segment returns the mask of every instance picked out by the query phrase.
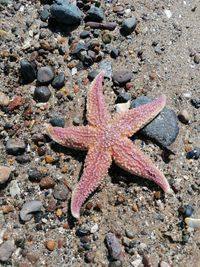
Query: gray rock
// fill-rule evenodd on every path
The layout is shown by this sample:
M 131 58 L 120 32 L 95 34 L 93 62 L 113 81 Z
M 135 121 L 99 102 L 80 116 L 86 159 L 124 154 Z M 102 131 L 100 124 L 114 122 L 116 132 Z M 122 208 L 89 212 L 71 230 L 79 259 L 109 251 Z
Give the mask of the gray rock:
M 113 260 L 120 260 L 122 257 L 122 249 L 118 239 L 117 238 L 113 233 L 107 233 L 106 236 L 106 242 L 110 255 Z
M 41 84 L 48 84 L 52 81 L 54 77 L 54 73 L 51 67 L 49 66 L 45 66 L 38 69 L 37 77 L 37 81 Z
M 121 27 L 121 31 L 125 32 L 127 34 L 131 34 L 135 29 L 137 25 L 137 21 L 135 17 L 131 17 L 133 18 L 128 18 L 123 20 Z
M 33 213 L 36 212 L 40 211 L 42 207 L 42 205 L 41 201 L 35 200 L 31 200 L 33 201 L 28 201 L 25 203 L 24 204 L 20 212 L 20 216 L 21 220 L 25 221 L 29 221 L 33 217 Z
M 57 76 L 56 75 L 52 82 L 52 87 L 56 89 L 59 89 L 63 87 L 65 83 L 65 76 L 64 72 L 60 72 Z
M 120 85 L 122 85 L 130 81 L 132 77 L 132 72 L 127 70 L 117 70 L 119 71 L 114 71 L 112 77 L 114 83 Z
M 69 189 L 63 184 L 60 184 L 56 185 L 53 191 L 53 195 L 55 199 L 63 201 L 67 199 L 69 194 Z
M 152 139 L 164 147 L 166 147 L 172 144 L 175 140 L 179 132 L 178 122 L 177 117 L 174 111 L 168 108 L 164 108 L 159 114 L 157 117 L 141 130 L 141 134 L 150 139 Z M 150 98 L 145 96 L 141 96 L 134 100 L 131 104 L 131 108 L 134 108 L 147 103 L 151 102 L 153 100 Z
M 81 20 L 82 16 L 82 13 L 79 8 L 75 5 L 71 3 L 67 0 L 58 0 L 51 6 L 50 11 L 51 15 L 57 20 L 57 22 L 68 25 L 79 24 Z
M 15 249 L 15 246 L 13 241 L 8 240 L 4 242 L 0 247 L 0 260 L 1 262 L 5 262 L 8 261 Z
M 9 139 L 6 144 L 6 150 L 7 154 L 16 155 L 14 156 L 22 154 L 25 152 L 26 146 L 24 142 L 20 140 L 10 139 Z
M 104 13 L 102 8 L 97 7 L 94 5 L 92 5 L 89 10 L 86 17 L 86 21 L 90 21 L 101 22 L 104 18 Z
M 11 171 L 10 167 L 4 166 L 0 166 L 0 184 L 2 184 L 6 183 L 10 176 L 11 172 Z

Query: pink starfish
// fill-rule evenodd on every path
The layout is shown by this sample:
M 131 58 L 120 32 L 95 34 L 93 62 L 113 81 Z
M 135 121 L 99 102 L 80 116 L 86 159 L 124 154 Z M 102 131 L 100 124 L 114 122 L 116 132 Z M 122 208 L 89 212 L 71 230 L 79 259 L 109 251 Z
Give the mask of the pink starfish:
M 79 218 L 80 214 L 80 208 L 90 193 L 94 191 L 99 185 L 104 177 L 107 173 L 113 159 L 117 165 L 131 173 L 148 179 L 153 181 L 161 187 L 166 192 L 171 192 L 170 187 L 165 177 L 153 164 L 150 159 L 145 156 L 134 144 L 129 138 L 136 132 L 153 119 L 162 110 L 165 105 L 166 97 L 162 96 L 152 102 L 127 111 L 115 114 L 112 119 L 107 109 L 103 96 L 102 83 L 104 73 L 100 72 L 92 83 L 88 94 L 87 105 L 87 118 L 90 125 L 84 126 L 74 126 L 66 128 L 54 127 L 48 124 L 47 129 L 49 136 L 56 142 L 64 146 L 72 148 L 88 150 L 84 166 L 83 174 L 79 182 L 75 187 L 72 193 L 71 206 L 71 213 L 75 218 Z

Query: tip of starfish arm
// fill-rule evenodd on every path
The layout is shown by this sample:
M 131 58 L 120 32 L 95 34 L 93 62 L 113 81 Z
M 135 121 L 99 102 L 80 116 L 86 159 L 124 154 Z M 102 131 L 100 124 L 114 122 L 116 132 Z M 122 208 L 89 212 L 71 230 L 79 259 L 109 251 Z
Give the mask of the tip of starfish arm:
M 79 219 L 80 217 L 80 212 L 79 208 L 75 207 L 72 201 L 71 208 L 71 213 L 74 218 Z

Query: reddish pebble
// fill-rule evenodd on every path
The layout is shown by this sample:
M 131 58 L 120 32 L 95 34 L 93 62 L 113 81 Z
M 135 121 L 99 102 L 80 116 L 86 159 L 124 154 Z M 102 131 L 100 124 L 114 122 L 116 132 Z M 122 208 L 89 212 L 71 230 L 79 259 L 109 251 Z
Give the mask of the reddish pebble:
M 46 243 L 46 247 L 49 251 L 53 251 L 56 247 L 56 243 L 55 240 L 48 240 Z
M 55 182 L 52 177 L 48 176 L 43 178 L 42 178 L 39 184 L 41 189 L 49 189 L 54 187 L 55 186 Z
M 20 96 L 15 96 L 13 100 L 12 99 L 8 106 L 8 110 L 11 111 L 12 111 L 18 108 L 23 104 L 22 101 L 22 97 Z

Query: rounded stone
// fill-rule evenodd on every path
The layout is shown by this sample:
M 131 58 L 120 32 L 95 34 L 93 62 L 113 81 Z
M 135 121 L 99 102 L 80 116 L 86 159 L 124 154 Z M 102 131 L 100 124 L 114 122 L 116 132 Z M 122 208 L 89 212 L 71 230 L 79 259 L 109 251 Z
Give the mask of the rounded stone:
M 199 159 L 200 155 L 200 148 L 199 147 L 195 147 L 195 148 L 187 153 L 186 158 L 189 159 Z
M 53 251 L 56 247 L 56 241 L 54 240 L 49 240 L 46 242 L 46 246 L 49 251 Z
M 9 139 L 6 144 L 6 150 L 7 154 L 13 155 L 16 156 L 24 153 L 26 148 L 26 146 L 24 142 L 20 140 L 10 139 Z
M 40 19 L 44 22 L 48 20 L 50 14 L 48 10 L 46 9 L 45 9 L 41 11 L 40 15 Z
M 28 172 L 28 177 L 30 181 L 34 182 L 38 182 L 40 181 L 42 177 L 42 173 L 36 168 L 31 168 L 33 169 L 29 169 Z
M 50 124 L 55 127 L 57 126 L 58 127 L 62 127 L 63 128 L 65 124 L 65 121 L 63 117 L 55 117 L 50 120 Z
M 53 191 L 53 195 L 55 199 L 59 200 L 64 201 L 68 198 L 69 193 L 69 189 L 63 184 L 59 184 L 57 185 L 56 185 Z
M 9 97 L 2 92 L 0 92 L 0 106 L 5 107 L 6 105 L 7 107 L 10 101 Z
M 6 241 L 2 244 L 1 243 L 0 250 L 0 261 L 3 262 L 7 262 L 11 256 L 15 249 L 15 246 L 13 241 L 8 240 Z
M 113 82 L 116 84 L 121 85 L 122 85 L 130 81 L 132 77 L 132 72 L 127 70 L 117 70 L 119 71 L 114 71 L 112 75 Z
M 128 18 L 123 20 L 121 27 L 121 31 L 122 31 L 127 34 L 131 34 L 135 29 L 137 25 L 137 21 L 135 17 L 131 17 L 133 18 Z
M 57 75 L 56 75 L 52 82 L 52 87 L 56 89 L 58 89 L 62 88 L 65 84 L 65 76 L 64 72 L 61 72 Z
M 0 184 L 2 184 L 6 183 L 10 176 L 11 172 L 11 171 L 10 167 L 4 166 L 0 166 Z
M 51 92 L 47 86 L 38 86 L 40 87 L 36 87 L 34 93 L 34 98 L 37 102 L 41 102 L 44 103 L 48 101 L 51 96 Z
M 33 82 L 36 78 L 36 68 L 32 65 L 34 64 L 30 63 L 27 59 L 22 59 L 20 62 L 20 72 L 24 83 L 29 83 Z
M 120 50 L 116 48 L 112 48 L 111 53 L 110 51 L 110 56 L 115 59 L 119 56 L 120 52 Z
M 41 84 L 48 84 L 52 81 L 54 77 L 54 73 L 51 67 L 49 66 L 45 66 L 38 69 L 37 77 L 37 81 Z
M 94 5 L 92 5 L 89 10 L 85 19 L 86 21 L 90 21 L 101 22 L 104 18 L 104 13 L 102 8 L 97 7 Z
M 178 117 L 181 122 L 185 124 L 187 124 L 190 120 L 190 116 L 187 110 L 185 109 L 184 109 L 179 113 Z
M 20 213 L 20 217 L 22 221 L 27 221 L 31 220 L 32 216 L 33 218 L 33 213 L 41 210 L 42 206 L 42 205 L 41 201 L 35 200 L 31 200 L 33 201 L 28 201 L 23 205 L 21 210 Z
M 149 139 L 151 139 L 155 141 L 164 147 L 167 147 L 172 144 L 175 140 L 179 132 L 178 122 L 177 117 L 174 111 L 168 108 L 164 108 L 159 114 L 159 115 L 155 118 L 147 125 L 140 131 L 140 133 Z M 135 108 L 141 105 L 151 102 L 153 100 L 149 97 L 145 96 L 141 96 L 137 98 L 131 103 L 131 108 Z

